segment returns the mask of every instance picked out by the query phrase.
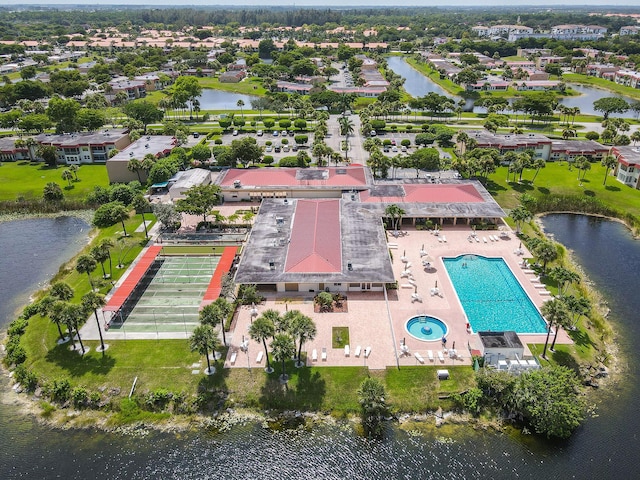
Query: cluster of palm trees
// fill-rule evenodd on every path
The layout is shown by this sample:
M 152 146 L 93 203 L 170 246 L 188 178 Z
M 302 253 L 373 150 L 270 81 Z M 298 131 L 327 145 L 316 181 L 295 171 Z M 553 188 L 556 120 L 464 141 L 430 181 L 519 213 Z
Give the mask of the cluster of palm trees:
M 206 357 L 207 361 L 207 370 L 204 372 L 208 375 L 215 373 L 215 369 L 211 365 L 209 354 L 211 352 L 215 362 L 217 352 L 226 344 L 225 327 L 225 322 L 234 307 L 224 297 L 219 297 L 218 299 L 202 308 L 199 315 L 200 325 L 195 328 L 190 338 L 190 347 L 192 351 L 196 351 Z M 223 340 L 221 344 L 216 329 L 219 325 L 222 333 Z
M 57 327 L 59 335 L 59 345 L 71 340 L 74 350 L 76 350 L 75 338 L 79 343 L 81 352 L 83 356 L 88 350 L 83 343 L 78 329 L 84 324 L 91 312 L 94 313 L 100 337 L 100 351 L 104 352 L 107 347 L 104 342 L 97 314 L 97 310 L 104 306 L 105 300 L 103 295 L 91 291 L 83 296 L 80 304 L 71 303 L 74 293 L 73 289 L 65 282 L 56 282 L 50 288 L 48 294 L 38 302 L 38 312 L 43 316 L 47 316 Z M 62 331 L 62 324 L 68 329 L 66 337 Z
M 281 363 L 281 380 L 286 381 L 287 377 L 285 369 L 285 361 L 296 355 L 296 364 L 299 367 L 304 365 L 301 359 L 302 346 L 306 341 L 313 340 L 318 332 L 312 319 L 297 310 L 289 310 L 283 314 L 273 309 L 268 309 L 252 322 L 249 328 L 249 335 L 255 341 L 263 344 L 266 358 L 266 372 L 271 374 L 274 370 L 271 366 L 267 340 L 271 339 L 271 354 L 276 361 Z M 298 342 L 297 349 L 297 356 L 296 353 L 296 341 Z
M 155 163 L 156 157 L 152 154 L 146 154 L 142 160 L 136 158 L 132 158 L 128 161 L 127 165 L 127 169 L 131 172 L 135 172 L 140 183 L 143 183 L 142 176 L 141 178 L 140 172 L 145 172 L 145 181 L 149 172 Z

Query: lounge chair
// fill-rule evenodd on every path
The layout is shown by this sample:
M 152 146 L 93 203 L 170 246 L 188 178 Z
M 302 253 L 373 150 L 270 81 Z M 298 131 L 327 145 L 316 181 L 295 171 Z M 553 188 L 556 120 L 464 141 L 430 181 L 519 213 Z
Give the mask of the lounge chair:
M 344 354 L 346 357 L 350 356 L 350 345 L 348 344 L 347 343 L 344 347 Z
M 428 349 L 427 354 L 429 361 L 433 362 L 434 360 L 433 352 L 430 349 L 429 351 Z
M 414 356 L 417 360 L 419 362 L 422 364 L 424 364 L 424 359 L 420 354 L 416 352 L 415 354 L 414 352 Z
M 322 361 L 326 361 L 327 359 L 327 351 L 326 347 L 323 347 L 322 350 L 321 357 Z
M 231 365 L 235 364 L 237 356 L 237 352 L 233 351 L 230 358 L 230 363 Z
M 446 236 L 442 235 L 442 240 L 444 243 L 448 243 L 447 242 Z
M 439 289 L 434 287 L 430 291 L 431 296 L 435 296 L 439 295 Z
M 365 349 L 364 354 L 365 359 L 366 357 L 367 359 L 371 352 L 371 347 L 369 346 L 368 345 Z
M 416 301 L 422 303 L 422 298 L 419 294 L 415 293 L 414 292 L 411 296 L 411 301 L 412 303 Z
M 356 357 L 360 357 L 361 351 L 361 346 L 359 345 L 356 347 L 355 354 Z
M 477 236 L 475 236 L 476 243 L 480 243 L 480 238 Z
M 317 349 L 313 349 L 312 354 L 312 361 L 316 362 L 318 358 Z
M 443 241 L 442 237 L 438 236 L 438 242 L 440 243 L 444 242 Z
M 442 351 L 438 351 L 438 357 L 441 363 L 444 363 L 445 359 L 443 355 L 443 352 Z
M 482 239 L 484 243 L 488 243 L 486 237 L 483 236 Z
M 261 363 L 263 356 L 263 351 L 259 351 L 256 357 L 256 363 Z

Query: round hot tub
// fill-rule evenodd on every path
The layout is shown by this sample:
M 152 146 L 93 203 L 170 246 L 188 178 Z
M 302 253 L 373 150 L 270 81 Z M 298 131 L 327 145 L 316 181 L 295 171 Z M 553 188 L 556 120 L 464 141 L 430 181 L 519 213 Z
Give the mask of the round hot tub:
M 439 341 L 448 334 L 448 326 L 441 320 L 431 316 L 421 315 L 419 316 L 415 316 L 409 319 L 406 324 L 406 330 L 413 337 L 423 341 Z

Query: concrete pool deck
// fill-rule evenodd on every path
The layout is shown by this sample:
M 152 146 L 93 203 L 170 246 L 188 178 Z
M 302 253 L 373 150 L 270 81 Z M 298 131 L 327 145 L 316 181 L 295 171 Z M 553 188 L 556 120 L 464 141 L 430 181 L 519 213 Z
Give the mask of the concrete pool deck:
M 489 235 L 497 235 L 496 231 L 478 232 L 479 242 L 469 243 L 468 238 L 472 232 L 468 226 L 446 226 L 437 237 L 432 232 L 407 229 L 407 234 L 395 238 L 389 234 L 389 243 L 394 244 L 392 265 L 399 287 L 397 291 L 389 291 L 386 301 L 384 293 L 368 292 L 347 294 L 348 313 L 313 313 L 313 294 L 270 294 L 264 304 L 258 306 L 258 315 L 270 307 L 284 313 L 288 309 L 297 309 L 314 320 L 318 332 L 315 339 L 303 345 L 308 365 L 351 366 L 364 365 L 373 369 L 381 369 L 390 366 L 420 364 L 413 354 L 417 352 L 423 357 L 425 365 L 471 364 L 471 349 L 479 349 L 477 336 L 467 332 L 465 315 L 446 272 L 441 258 L 469 254 L 503 258 L 538 309 L 550 296 L 545 294 L 533 274 L 525 271 L 519 264 L 523 259 L 532 257 L 524 247 L 522 256 L 516 253 L 520 242 L 511 231 L 509 239 L 489 241 Z M 249 355 L 239 350 L 244 335 L 248 340 L 248 329 L 252 319 L 251 308 L 242 307 L 232 330 L 227 336 L 230 348 L 225 367 L 264 367 L 266 361 L 256 362 L 258 352 L 264 351 L 263 346 L 249 339 Z M 441 363 L 436 352 L 443 350 L 440 341 L 425 342 L 410 336 L 404 326 L 410 317 L 427 314 L 443 320 L 448 325 L 447 348 L 455 348 L 462 359 L 452 359 L 447 356 Z M 350 356 L 345 356 L 344 349 L 331 349 L 332 326 L 349 326 L 350 340 Z M 421 302 L 411 300 L 416 288 L 401 276 L 409 263 Z M 526 343 L 544 343 L 546 334 L 523 334 L 521 338 L 526 347 Z M 558 334 L 557 343 L 573 343 L 562 329 Z M 403 339 L 409 348 L 409 355 L 400 355 L 400 343 Z M 426 270 L 422 265 L 422 260 L 430 261 L 433 268 Z M 230 360 L 233 350 L 238 352 L 233 366 Z M 322 361 L 322 348 L 327 348 L 327 360 Z M 365 347 L 372 347 L 368 358 L 364 358 Z M 430 295 L 437 282 L 439 295 Z M 317 361 L 311 360 L 314 348 L 317 353 Z M 434 361 L 429 361 L 428 350 L 433 352 Z M 362 351 L 359 357 L 354 356 L 359 345 Z M 420 253 L 423 246 L 428 255 L 421 257 Z M 408 263 L 402 262 L 403 253 Z M 287 304 L 283 299 L 291 299 Z

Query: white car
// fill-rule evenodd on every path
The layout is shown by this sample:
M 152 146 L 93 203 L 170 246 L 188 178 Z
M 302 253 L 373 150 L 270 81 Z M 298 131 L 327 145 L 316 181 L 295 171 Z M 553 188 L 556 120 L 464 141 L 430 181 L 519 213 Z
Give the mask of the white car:
M 234 130 L 232 134 L 233 136 L 237 136 L 239 134 L 238 130 Z
M 396 152 L 398 152 L 398 147 L 394 145 L 394 147 L 393 145 L 391 151 L 395 153 Z
M 263 130 L 259 130 L 255 133 L 257 133 L 257 136 L 263 136 Z
M 272 152 L 273 148 L 271 145 L 267 145 L 265 149 L 266 152 Z

